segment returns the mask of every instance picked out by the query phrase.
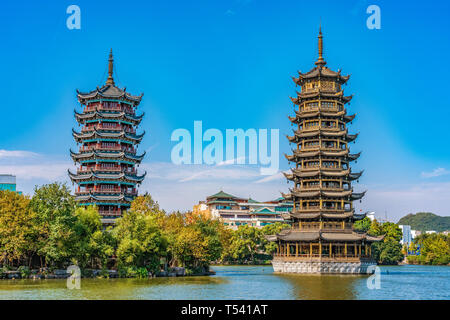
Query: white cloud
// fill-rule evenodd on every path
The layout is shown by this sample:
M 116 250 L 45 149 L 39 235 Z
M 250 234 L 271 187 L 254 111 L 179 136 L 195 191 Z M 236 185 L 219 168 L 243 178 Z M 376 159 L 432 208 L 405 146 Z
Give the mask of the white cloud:
M 27 194 L 32 194 L 35 185 L 39 185 L 56 181 L 61 182 L 69 182 L 66 169 L 74 167 L 72 162 L 64 159 L 58 156 L 54 156 L 44 155 L 32 152 L 19 150 L 0 150 L 0 173 L 7 174 L 11 174 L 16 175 L 17 189 Z
M 266 177 L 258 180 L 257 179 L 256 183 L 262 183 L 269 182 L 277 180 L 284 180 L 286 179 L 282 172 L 277 172 L 277 173 Z M 283 173 L 288 173 L 291 171 L 286 171 Z
M 437 168 L 430 172 L 422 172 L 421 175 L 424 178 L 428 178 L 437 177 L 450 174 L 450 171 L 445 169 L 446 168 Z
M 426 212 L 432 212 L 436 214 L 446 216 L 450 215 L 450 211 L 448 208 L 448 201 L 450 198 L 450 183 L 446 182 L 440 183 L 421 183 L 410 185 L 388 185 L 372 187 L 370 185 L 364 186 L 356 186 L 355 189 L 368 190 L 361 203 L 355 202 L 357 213 L 361 208 L 363 212 L 368 211 L 375 211 L 379 217 L 384 218 L 387 212 L 388 219 L 392 221 L 396 222 L 402 217 L 409 213 Z
M 37 154 L 32 152 L 19 150 L 6 150 L 2 149 L 1 151 L 0 149 L 0 159 L 13 158 L 26 158 L 35 157 L 39 155 Z

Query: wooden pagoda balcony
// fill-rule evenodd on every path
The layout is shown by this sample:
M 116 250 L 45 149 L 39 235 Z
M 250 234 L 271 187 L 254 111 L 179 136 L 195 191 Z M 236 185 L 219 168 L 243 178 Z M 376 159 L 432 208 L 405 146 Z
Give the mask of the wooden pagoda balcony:
M 133 168 L 134 169 L 130 170 L 123 168 L 119 166 L 107 166 L 107 167 L 100 165 L 94 165 L 96 166 L 84 167 L 78 168 L 77 171 L 78 174 L 83 174 L 91 172 L 91 170 L 94 171 L 107 172 L 107 173 L 111 172 L 115 173 L 119 173 L 123 171 L 124 173 L 132 175 L 136 175 L 137 174 L 137 170 Z
M 352 231 L 353 229 L 353 224 L 348 222 L 296 222 L 292 224 L 292 229 L 294 230 L 298 230 L 309 231 L 307 230 L 316 231 L 321 230 L 329 232 L 342 232 L 343 230 Z
M 97 125 L 84 126 L 81 131 L 84 132 L 89 132 L 94 130 L 115 131 L 119 132 L 123 130 L 124 131 L 130 134 L 135 134 L 136 130 L 132 128 L 125 127 L 119 124 L 117 124 L 113 126 L 101 124 L 97 124 Z
M 135 154 L 136 152 L 135 148 L 129 147 L 125 147 L 120 145 L 112 146 L 106 146 L 99 144 L 94 144 L 96 145 L 83 146 L 79 148 L 80 152 L 87 152 L 96 150 L 103 151 L 123 151 L 123 152 Z
M 332 212 L 343 213 L 351 211 L 351 208 L 345 209 L 344 209 L 340 207 L 333 208 L 329 207 L 320 207 L 319 205 L 315 206 L 309 205 L 309 206 L 298 208 L 297 207 L 295 211 L 300 213 L 305 212 L 303 213 L 308 213 L 320 211 L 325 212 Z
M 321 111 L 330 112 L 338 112 L 344 110 L 338 106 L 328 107 L 330 106 L 317 106 L 313 107 L 303 106 L 305 107 L 301 107 L 299 110 L 300 113 L 309 113 Z
M 303 191 L 316 191 L 320 190 L 331 191 L 348 191 L 352 189 L 353 188 L 347 187 L 333 186 L 326 186 L 314 185 L 316 186 L 301 185 L 300 189 Z
M 101 210 L 101 209 L 98 211 L 101 216 L 120 216 L 122 215 L 122 211 L 120 210 Z
M 127 195 L 137 195 L 137 190 L 128 191 L 125 189 L 119 188 L 121 187 L 110 188 L 92 187 L 94 188 L 84 189 L 80 189 L 76 191 L 76 194 L 83 195 L 91 193 L 102 194 L 116 194 L 123 193 Z
M 368 261 L 372 261 L 372 258 L 368 255 L 359 256 L 357 255 L 347 255 L 339 254 L 330 256 L 326 254 L 318 255 L 320 254 L 307 255 L 309 254 L 300 254 L 296 256 L 294 255 L 278 254 L 274 254 L 274 260 L 279 259 L 285 261 L 310 261 L 333 262 L 351 262 Z
M 91 104 L 85 107 L 83 111 L 87 113 L 96 111 L 102 111 L 125 112 L 129 114 L 134 114 L 134 112 L 133 108 L 128 106 L 129 105 L 122 105 L 115 103 L 110 104 L 106 103 L 94 103 L 96 104 Z

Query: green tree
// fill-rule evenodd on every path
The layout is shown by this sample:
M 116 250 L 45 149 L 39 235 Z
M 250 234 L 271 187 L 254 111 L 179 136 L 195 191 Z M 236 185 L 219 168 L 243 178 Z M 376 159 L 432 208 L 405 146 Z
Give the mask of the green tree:
M 118 261 L 120 267 L 148 267 L 152 272 L 156 272 L 159 265 L 159 260 L 161 256 L 165 256 L 167 244 L 166 240 L 163 236 L 156 217 L 152 214 L 128 210 L 121 218 L 117 219 L 116 225 L 112 232 L 117 242 L 117 248 L 116 253 Z
M 387 222 L 380 224 L 377 220 L 373 220 L 369 229 L 368 233 L 375 236 L 384 236 L 383 241 L 372 243 L 372 257 L 376 260 L 381 264 L 396 264 L 403 259 L 402 248 L 401 244 L 399 242 L 402 237 L 402 232 L 396 223 Z
M 97 208 L 93 206 L 90 206 L 86 208 L 80 207 L 75 210 L 76 221 L 73 229 L 75 233 L 76 239 L 74 246 L 73 258 L 73 262 L 84 268 L 88 266 L 95 268 L 100 268 L 105 267 L 109 256 L 113 255 L 114 251 L 113 247 L 114 243 L 109 231 L 102 231 L 102 225 L 100 216 Z
M 226 249 L 227 251 L 225 255 L 227 260 L 233 260 L 239 263 L 249 263 L 247 262 L 255 263 L 255 256 L 258 250 L 263 242 L 263 235 L 261 229 L 251 227 L 247 225 L 237 227 L 239 228 L 233 232 L 232 240 L 230 246 Z
M 72 255 L 76 237 L 73 228 L 76 221 L 75 212 L 76 205 L 73 197 L 67 185 L 58 183 L 53 183 L 34 188 L 35 192 L 31 200 L 30 205 L 31 210 L 35 213 L 33 222 L 38 231 L 37 240 L 37 254 L 43 258 L 45 265 L 60 266 L 68 264 Z M 41 258 L 41 266 L 44 265 Z
M 353 226 L 356 231 L 367 233 L 371 227 L 372 223 L 371 219 L 367 217 L 364 218 L 355 222 Z
M 415 243 L 420 247 L 420 254 L 418 260 L 421 264 L 444 265 L 450 263 L 450 237 L 442 234 L 423 234 L 415 239 Z
M 262 228 L 261 227 L 261 232 L 263 236 L 270 235 L 274 235 L 280 232 L 281 230 L 290 228 L 290 225 L 285 223 L 278 222 L 266 225 Z M 277 247 L 277 243 L 273 242 L 269 242 L 265 237 L 262 237 L 261 241 L 263 247 L 266 254 L 271 255 L 276 251 Z

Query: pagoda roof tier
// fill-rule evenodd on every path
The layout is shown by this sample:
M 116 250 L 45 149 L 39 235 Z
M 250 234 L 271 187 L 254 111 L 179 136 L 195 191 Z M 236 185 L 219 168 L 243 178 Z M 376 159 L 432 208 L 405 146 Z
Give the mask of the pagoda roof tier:
M 145 134 L 145 130 L 142 134 L 137 135 L 128 133 L 123 130 L 120 132 L 112 132 L 98 131 L 95 129 L 89 132 L 85 133 L 81 133 L 77 132 L 73 129 L 72 130 L 73 136 L 78 143 L 82 142 L 86 139 L 99 139 L 106 138 L 115 139 L 122 138 L 131 142 L 136 143 L 140 143 L 142 139 Z
M 355 173 L 351 173 L 350 169 L 337 171 L 329 171 L 325 169 L 311 170 L 306 171 L 301 169 L 291 168 L 292 174 L 287 173 L 283 172 L 283 173 L 287 179 L 292 180 L 296 177 L 300 178 L 315 177 L 321 175 L 321 176 L 338 177 L 348 177 L 348 180 L 353 180 L 357 179 L 362 175 L 363 171 Z
M 110 174 L 98 173 L 94 173 L 92 170 L 90 173 L 78 174 L 71 173 L 69 169 L 68 172 L 69 176 L 73 182 L 76 182 L 90 180 L 114 180 L 125 181 L 133 183 L 141 183 L 144 179 L 146 175 L 146 171 L 143 175 L 137 176 L 139 175 L 128 175 L 123 172 L 114 173 Z
M 84 124 L 88 120 L 116 120 L 129 121 L 135 125 L 138 125 L 141 121 L 145 113 L 144 112 L 140 115 L 136 116 L 137 115 L 132 115 L 125 112 L 102 112 L 96 111 L 88 113 L 77 113 L 74 109 L 75 116 L 78 123 Z
M 87 201 L 91 200 L 98 201 L 102 201 L 129 202 L 133 201 L 134 198 L 132 197 L 127 196 L 123 194 L 117 195 L 95 195 L 91 193 L 84 195 L 79 195 L 75 197 L 76 202 L 77 201 Z
M 354 193 L 353 190 L 344 190 L 332 191 L 328 191 L 325 189 L 313 191 L 306 191 L 301 189 L 297 189 L 293 188 L 295 189 L 289 189 L 292 195 L 298 198 L 314 198 L 319 197 L 324 198 L 322 197 L 335 198 L 350 197 L 352 201 L 353 200 L 359 200 L 365 195 L 366 191 L 359 193 Z
M 100 88 L 98 87 L 90 92 L 84 93 L 77 90 L 77 96 L 80 103 L 85 104 L 90 100 L 103 99 L 115 99 L 128 101 L 133 103 L 136 107 L 140 102 L 142 98 L 143 94 L 136 96 L 126 92 L 126 88 L 121 89 L 117 87 L 113 84 L 108 84 L 108 83 Z
M 293 81 L 298 85 L 302 86 L 306 80 L 309 80 L 319 78 L 328 78 L 336 81 L 342 84 L 348 82 L 350 75 L 343 76 L 340 69 L 336 72 L 323 65 L 319 65 L 314 68 L 308 72 L 304 73 L 298 70 L 299 78 L 292 77 Z
M 295 110 L 295 117 L 288 116 L 291 122 L 298 122 L 298 120 L 312 118 L 324 117 L 335 118 L 341 118 L 346 115 L 346 111 L 342 110 L 342 111 L 329 112 L 329 108 L 324 110 L 319 108 L 320 109 L 301 111 Z
M 287 230 L 288 231 L 282 230 L 280 233 L 267 237 L 267 240 L 272 241 L 282 240 L 283 241 L 316 241 L 320 240 L 331 241 L 363 241 L 372 242 L 381 241 L 385 236 L 377 237 L 371 236 L 365 233 L 359 233 L 351 231 L 349 232 L 341 231 L 343 232 L 335 232 L 313 231 Z
M 131 161 L 135 163 L 140 163 L 145 155 L 146 151 L 141 155 L 135 155 L 123 152 L 107 152 L 93 151 L 80 153 L 76 153 L 70 150 L 71 158 L 76 162 L 81 160 L 94 159 L 100 159 L 104 160 L 107 159 L 118 160 L 116 159 L 123 160 L 127 160 Z
M 346 103 L 350 102 L 353 96 L 353 95 L 348 96 L 344 96 L 344 94 L 343 90 L 342 90 L 338 92 L 334 92 L 324 91 L 320 89 L 317 90 L 305 92 L 297 92 L 297 97 L 295 98 L 291 97 L 291 101 L 295 104 L 300 105 L 302 102 L 313 99 L 319 99 L 323 98 L 325 99 L 329 98 L 333 99 L 337 99 L 345 104 Z
M 295 136 L 287 136 L 288 140 L 291 142 L 297 143 L 305 138 L 317 137 L 321 136 L 326 137 L 341 137 L 341 139 L 347 142 L 351 142 L 355 140 L 360 133 L 352 134 L 348 134 L 348 129 L 339 131 L 333 130 L 322 129 L 318 128 L 320 129 L 304 131 L 306 130 L 293 130 Z
M 346 157 L 349 161 L 353 161 L 359 158 L 361 154 L 361 152 L 354 154 L 350 154 L 348 149 L 340 151 L 335 152 L 319 150 L 315 151 L 309 151 L 305 152 L 300 150 L 292 149 L 293 155 L 285 155 L 288 161 L 294 162 L 298 159 L 313 158 L 320 156 L 327 157 L 334 157 L 339 158 Z
M 354 220 L 358 220 L 363 219 L 365 215 L 364 214 L 362 218 L 360 215 L 355 215 L 353 210 L 349 211 L 345 211 L 344 213 L 338 213 L 320 212 L 308 213 L 296 211 L 293 211 L 290 215 L 291 217 L 299 219 L 313 219 L 323 217 L 323 218 L 332 219 L 341 219 L 348 218 L 352 217 Z
M 299 123 L 302 119 L 315 118 L 321 117 L 330 118 L 338 118 L 347 123 L 353 120 L 356 116 L 356 114 L 348 115 L 347 116 L 346 111 L 341 111 L 333 113 L 332 112 L 328 112 L 320 111 L 320 108 L 319 111 L 299 111 L 295 110 L 296 116 L 294 117 L 288 116 L 289 120 L 293 123 Z

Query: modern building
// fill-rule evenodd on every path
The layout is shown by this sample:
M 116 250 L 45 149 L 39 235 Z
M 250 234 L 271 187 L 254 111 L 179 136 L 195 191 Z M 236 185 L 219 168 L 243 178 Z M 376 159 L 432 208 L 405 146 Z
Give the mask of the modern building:
M 279 198 L 274 200 L 262 202 L 257 201 L 251 198 L 243 198 L 234 196 L 222 191 L 207 197 L 206 201 L 202 201 L 194 207 L 193 213 L 201 213 L 208 216 L 213 219 L 219 219 L 227 226 L 232 229 L 236 229 L 240 226 L 247 225 L 259 228 L 277 222 L 284 222 L 283 215 L 288 213 L 292 208 L 292 203 L 283 198 Z
M 0 190 L 3 190 L 16 191 L 16 178 L 14 175 L 8 174 L 0 174 Z
M 0 191 L 5 190 L 14 191 L 12 192 L 17 192 L 18 194 L 22 194 L 22 192 L 16 190 L 16 176 L 15 176 L 11 174 L 0 174 Z
M 296 97 L 291 99 L 294 104 L 295 116 L 288 118 L 296 127 L 293 131 L 293 136 L 288 137 L 290 143 L 294 144 L 293 154 L 286 156 L 287 160 L 295 165 L 285 177 L 295 185 L 288 194 L 282 194 L 285 199 L 293 202 L 293 209 L 289 216 L 292 221 L 290 229 L 282 230 L 279 234 L 268 236 L 268 240 L 276 242 L 278 246 L 272 262 L 275 272 L 298 273 L 368 273 L 368 267 L 376 264 L 371 255 L 371 243 L 382 239 L 353 231 L 353 222 L 363 218 L 365 214 L 355 215 L 353 201 L 362 199 L 366 192 L 354 192 L 352 182 L 359 179 L 362 173 L 351 171 L 350 163 L 358 159 L 361 153 L 350 153 L 349 144 L 357 139 L 357 134 L 350 134 L 346 126 L 355 119 L 355 115 L 348 115 L 345 106 L 353 97 L 344 95 L 343 87 L 349 79 L 349 75 L 342 75 L 340 70 L 336 72 L 328 68 L 323 57 L 323 36 L 319 30 L 318 43 L 318 58 L 313 69 L 306 73 L 299 72 L 299 76 L 293 79 L 295 84 L 301 88 Z
M 375 219 L 375 212 L 371 211 L 372 212 L 368 212 L 366 215 L 366 217 L 370 219 L 372 221 L 376 220 Z
M 138 195 L 137 186 L 144 180 L 145 174 L 138 174 L 137 167 L 141 162 L 145 154 L 137 155 L 137 148 L 144 135 L 135 133 L 144 115 L 135 115 L 143 94 L 135 96 L 116 86 L 113 77 L 113 56 L 111 51 L 109 57 L 108 77 L 105 85 L 90 92 L 84 93 L 77 91 L 78 100 L 84 110 L 80 114 L 75 110 L 75 116 L 78 123 L 82 127 L 80 132 L 73 130 L 73 137 L 80 146 L 78 152 L 70 151 L 73 161 L 79 166 L 76 173 L 68 172 L 69 176 L 73 183 L 77 184 L 75 193 L 77 202 L 80 206 L 97 205 L 104 225 L 110 225 L 130 207 L 130 203 Z
M 423 233 L 419 230 L 411 230 L 411 235 L 413 240 L 414 239 L 418 236 L 422 234 Z
M 402 239 L 400 240 L 400 244 L 409 246 L 413 239 L 411 227 L 410 225 L 399 225 L 399 226 L 402 231 Z

